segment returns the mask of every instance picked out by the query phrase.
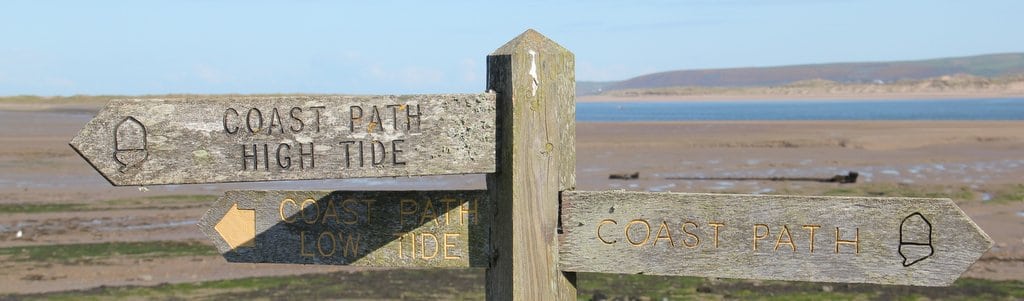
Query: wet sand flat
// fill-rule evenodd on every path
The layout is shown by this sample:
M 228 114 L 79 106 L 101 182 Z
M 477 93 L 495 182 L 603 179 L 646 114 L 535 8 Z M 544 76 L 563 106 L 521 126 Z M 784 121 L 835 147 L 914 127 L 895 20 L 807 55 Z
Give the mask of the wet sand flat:
M 647 123 L 577 123 L 577 177 L 579 190 L 610 190 L 783 194 L 898 194 L 936 192 L 951 196 L 995 241 L 997 245 L 967 272 L 966 276 L 993 279 L 1024 279 L 1024 199 L 1013 199 L 1014 187 L 1024 185 L 1024 122 L 961 121 L 868 122 L 787 121 L 781 122 L 669 122 Z M 92 116 L 94 108 L 62 109 L 58 106 L 32 109 L 0 110 L 0 207 L 16 204 L 77 204 L 66 209 L 0 213 L 0 248 L 131 241 L 195 241 L 208 244 L 194 224 L 216 196 L 229 189 L 483 189 L 482 175 L 415 178 L 154 186 L 144 188 L 111 186 L 66 144 Z M 222 258 L 212 255 L 141 259 L 111 254 L 111 258 L 92 263 L 44 263 L 0 257 L 6 272 L 0 284 L 0 293 L 31 292 L 118 285 L 192 282 L 205 280 L 343 270 L 347 267 L 298 268 L 285 265 L 244 265 L 224 263 Z M 699 180 L 710 178 L 830 177 L 852 171 L 861 174 L 856 184 L 775 181 Z M 640 173 L 637 180 L 610 180 L 609 174 Z M 153 197 L 194 195 L 174 202 Z M 190 270 L 181 266 L 203 265 Z

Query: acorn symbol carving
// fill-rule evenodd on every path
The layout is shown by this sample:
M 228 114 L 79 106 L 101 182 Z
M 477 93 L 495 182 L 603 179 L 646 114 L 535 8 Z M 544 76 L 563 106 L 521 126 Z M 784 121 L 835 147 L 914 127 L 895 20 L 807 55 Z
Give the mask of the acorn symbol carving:
M 115 129 L 114 138 L 115 150 L 113 155 L 114 159 L 120 166 L 118 169 L 121 173 L 125 172 L 127 168 L 135 166 L 144 161 L 148 158 L 146 131 L 144 125 L 132 117 L 127 117 L 118 123 Z
M 921 261 L 929 257 L 934 254 L 934 249 L 932 245 L 932 224 L 920 213 L 916 212 L 904 218 L 900 226 L 900 242 L 898 251 L 903 260 L 903 266 L 908 267 Z

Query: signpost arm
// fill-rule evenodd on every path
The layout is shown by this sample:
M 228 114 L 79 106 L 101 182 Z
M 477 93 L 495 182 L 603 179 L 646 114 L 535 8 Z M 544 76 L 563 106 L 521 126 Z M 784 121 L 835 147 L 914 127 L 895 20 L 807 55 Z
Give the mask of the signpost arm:
M 575 101 L 574 54 L 533 30 L 528 30 L 498 49 L 487 58 L 487 87 L 497 93 L 498 142 L 497 147 L 497 172 L 487 176 L 488 188 L 496 205 L 491 237 L 494 256 L 486 275 L 487 298 L 491 300 L 576 300 L 575 273 L 562 273 L 558 268 L 558 241 L 559 191 L 575 187 L 574 110 Z

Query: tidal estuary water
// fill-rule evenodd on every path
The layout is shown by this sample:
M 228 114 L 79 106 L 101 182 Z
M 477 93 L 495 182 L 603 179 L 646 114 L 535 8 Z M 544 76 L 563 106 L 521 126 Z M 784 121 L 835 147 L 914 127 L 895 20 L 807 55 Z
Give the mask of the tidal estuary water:
M 873 101 L 771 101 L 689 102 L 639 102 L 577 103 L 577 121 L 586 122 L 676 121 L 725 120 L 1024 120 L 1024 99 L 1016 98 L 994 99 L 913 100 Z

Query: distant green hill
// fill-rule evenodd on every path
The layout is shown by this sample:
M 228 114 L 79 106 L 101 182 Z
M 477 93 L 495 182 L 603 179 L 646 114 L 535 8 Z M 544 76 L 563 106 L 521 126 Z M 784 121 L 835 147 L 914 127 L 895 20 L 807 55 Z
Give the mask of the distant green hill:
M 759 87 L 784 85 L 796 82 L 821 79 L 844 84 L 877 83 L 888 83 L 904 80 L 920 80 L 948 75 L 963 74 L 985 77 L 995 77 L 1024 74 L 1024 53 L 1006 53 L 974 56 L 910 61 L 817 64 L 769 67 L 692 70 L 682 70 L 662 72 L 644 75 L 621 81 L 605 82 L 577 82 L 577 95 L 592 95 L 615 90 L 663 88 L 668 87 Z

